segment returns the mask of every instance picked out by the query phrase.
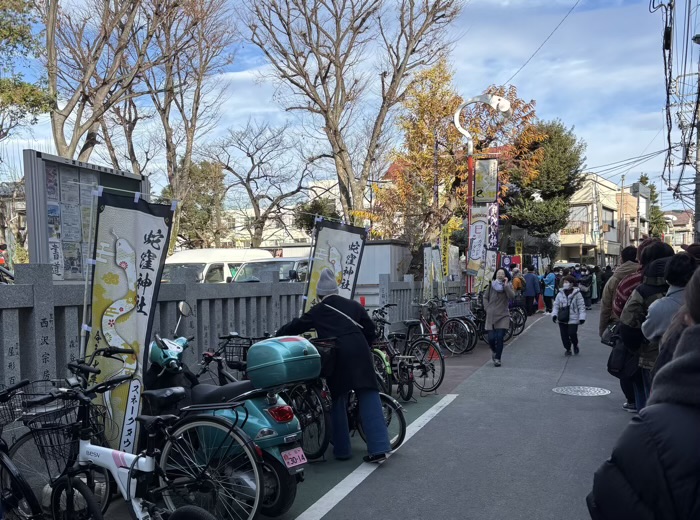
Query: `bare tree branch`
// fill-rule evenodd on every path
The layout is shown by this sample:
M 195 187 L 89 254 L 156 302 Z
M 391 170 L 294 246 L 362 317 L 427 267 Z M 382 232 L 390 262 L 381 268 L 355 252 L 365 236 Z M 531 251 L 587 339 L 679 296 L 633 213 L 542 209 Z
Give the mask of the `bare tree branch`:
M 250 39 L 265 55 L 272 68 L 274 78 L 287 87 L 291 95 L 286 109 L 308 113 L 320 121 L 333 158 L 343 210 L 347 220 L 351 219 L 353 210 L 362 210 L 365 190 L 374 165 L 381 154 L 382 136 L 391 111 L 401 100 L 415 73 L 435 62 L 447 50 L 449 43 L 443 39 L 448 25 L 455 19 L 461 10 L 462 0 L 402 0 L 396 3 L 378 0 L 244 0 L 246 20 Z M 362 117 L 371 120 L 371 129 L 359 165 L 354 166 L 351 141 Z M 371 54 L 368 44 L 379 42 L 385 48 L 379 64 L 382 68 L 381 74 L 373 74 L 366 60 Z M 374 84 L 381 96 L 377 107 L 369 93 Z

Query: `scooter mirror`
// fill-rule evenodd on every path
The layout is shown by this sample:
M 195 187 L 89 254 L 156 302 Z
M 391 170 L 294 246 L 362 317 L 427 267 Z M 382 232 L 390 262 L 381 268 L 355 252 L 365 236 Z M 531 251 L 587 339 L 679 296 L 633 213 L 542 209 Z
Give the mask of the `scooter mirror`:
M 191 307 L 188 303 L 184 301 L 180 301 L 178 304 L 178 310 L 179 312 L 182 316 L 187 317 L 191 315 L 192 311 Z

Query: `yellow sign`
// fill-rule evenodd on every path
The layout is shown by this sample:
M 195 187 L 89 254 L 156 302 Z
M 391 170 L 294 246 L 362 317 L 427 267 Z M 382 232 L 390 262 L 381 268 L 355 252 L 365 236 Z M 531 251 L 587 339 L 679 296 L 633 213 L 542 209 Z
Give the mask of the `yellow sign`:
M 516 241 L 515 246 L 515 255 L 518 256 L 522 256 L 523 254 L 523 241 Z

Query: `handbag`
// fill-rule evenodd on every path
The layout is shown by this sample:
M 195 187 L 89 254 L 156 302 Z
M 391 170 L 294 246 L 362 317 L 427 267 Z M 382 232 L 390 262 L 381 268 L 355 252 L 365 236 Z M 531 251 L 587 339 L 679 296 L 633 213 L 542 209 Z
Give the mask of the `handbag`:
M 619 378 L 628 378 L 635 374 L 638 369 L 639 358 L 638 354 L 632 352 L 625 346 L 623 341 L 618 338 L 608 358 L 607 367 L 608 372 L 613 376 Z
M 608 325 L 601 337 L 601 342 L 606 345 L 611 347 L 615 346 L 619 338 L 619 334 L 618 330 L 619 322 L 615 322 L 615 323 Z
M 337 347 L 332 341 L 317 341 L 313 343 L 319 353 L 321 360 L 321 368 L 320 377 L 325 378 L 331 378 L 335 370 L 337 355 Z
M 557 323 L 568 323 L 570 319 L 570 312 L 571 300 L 565 295 L 567 302 L 567 306 L 559 309 L 557 315 Z

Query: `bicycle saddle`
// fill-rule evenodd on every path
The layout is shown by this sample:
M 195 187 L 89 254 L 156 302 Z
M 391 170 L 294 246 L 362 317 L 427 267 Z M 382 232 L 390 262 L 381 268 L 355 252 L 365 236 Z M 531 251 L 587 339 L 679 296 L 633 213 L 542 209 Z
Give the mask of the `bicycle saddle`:
M 402 323 L 408 327 L 415 326 L 419 326 L 421 322 L 419 319 L 410 319 L 408 320 L 403 320 L 403 322 Z
M 146 431 L 151 431 L 154 427 L 158 427 L 161 425 L 168 426 L 176 422 L 180 418 L 175 415 L 162 415 L 156 416 L 140 415 L 136 417 L 136 421 L 142 424 Z
M 177 403 L 185 398 L 186 392 L 183 387 L 171 387 L 162 389 L 148 390 L 141 393 L 141 396 L 146 399 L 149 405 L 153 406 L 156 405 L 161 408 L 165 406 Z
M 202 384 L 197 385 L 192 388 L 192 403 L 196 405 L 199 404 L 210 404 L 229 401 L 245 393 L 255 389 L 251 381 L 240 381 L 221 386 Z
M 388 340 L 397 339 L 402 340 L 407 338 L 405 337 L 407 337 L 405 333 L 393 332 L 387 335 Z

